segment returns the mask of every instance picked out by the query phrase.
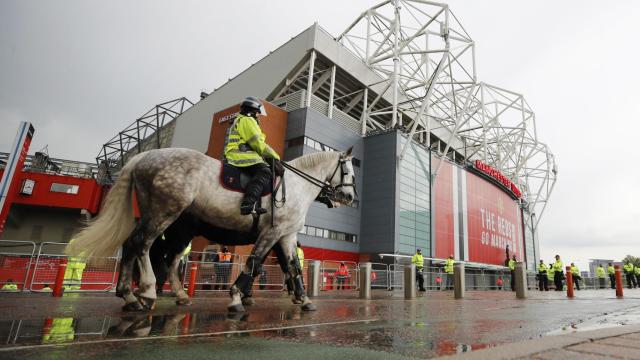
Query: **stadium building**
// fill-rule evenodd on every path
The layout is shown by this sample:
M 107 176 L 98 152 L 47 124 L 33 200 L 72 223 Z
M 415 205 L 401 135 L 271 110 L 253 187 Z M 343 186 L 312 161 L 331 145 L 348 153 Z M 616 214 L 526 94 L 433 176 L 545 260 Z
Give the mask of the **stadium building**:
M 257 96 L 267 103 L 267 118 L 261 122 L 268 142 L 287 160 L 315 151 L 342 150 L 354 146 L 354 164 L 360 196 L 353 206 L 330 209 L 319 203 L 313 204 L 299 237 L 308 258 L 378 262 L 380 253 L 412 255 L 420 247 L 426 256 L 441 259 L 452 255 L 459 260 L 485 264 L 504 264 L 506 246 L 533 270 L 539 256 L 537 233 L 539 222 L 556 180 L 556 163 L 547 146 L 538 138 L 534 114 L 522 95 L 481 81 L 475 69 L 475 43 L 446 5 L 409 1 L 402 8 L 394 1 L 387 1 L 365 11 L 337 38 L 314 24 L 208 94 L 204 93 L 195 105 L 183 98 L 157 105 L 104 145 L 97 159 L 114 176 L 130 156 L 148 149 L 164 147 L 187 147 L 220 159 L 225 131 L 239 109 L 238 104 L 247 95 Z M 207 241 L 196 240 L 194 250 L 203 249 Z M 106 175 L 98 181 L 107 183 L 111 180 Z

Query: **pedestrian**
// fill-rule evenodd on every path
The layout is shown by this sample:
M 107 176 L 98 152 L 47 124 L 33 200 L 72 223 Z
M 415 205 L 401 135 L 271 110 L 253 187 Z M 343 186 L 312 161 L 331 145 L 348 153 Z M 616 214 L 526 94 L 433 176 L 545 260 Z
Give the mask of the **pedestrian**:
M 349 271 L 347 267 L 344 262 L 341 262 L 334 276 L 336 278 L 337 284 L 337 290 L 343 290 L 347 289 L 345 284 L 347 281 L 349 275 Z
M 83 273 L 86 266 L 86 262 L 82 258 L 78 257 L 69 257 L 68 259 L 67 266 L 65 270 L 63 283 L 63 287 L 65 291 L 72 290 L 80 290 L 82 281 Z
M 573 282 L 575 285 L 578 291 L 580 290 L 580 280 L 583 278 L 581 278 L 579 269 L 572 261 L 570 268 L 572 276 Z
M 637 286 L 635 276 L 635 268 L 633 264 L 629 260 L 628 262 L 624 264 L 623 269 L 625 273 L 625 275 L 627 279 L 627 284 L 629 289 L 638 287 Z
M 604 289 L 605 287 L 606 275 L 605 270 L 602 265 L 601 263 L 596 270 L 596 276 L 599 282 L 599 289 Z
M 19 290 L 17 285 L 13 283 L 13 279 L 9 278 L 5 284 L 0 289 L 2 291 L 16 292 Z
M 296 249 L 296 253 L 300 264 L 300 270 L 302 271 L 304 267 L 304 252 L 299 241 L 297 241 Z
M 550 263 L 549 266 L 547 273 L 548 282 L 549 284 L 554 283 L 555 277 L 555 273 L 553 265 L 553 263 Z M 554 287 L 555 289 L 555 284 Z
M 451 254 L 448 259 L 446 259 L 444 270 L 446 275 L 446 279 L 445 290 L 452 290 L 453 288 L 453 278 L 455 259 L 454 261 L 454 256 Z
M 515 291 L 515 271 L 516 259 L 516 255 L 514 254 L 512 258 L 512 259 L 509 260 L 508 265 L 510 272 L 511 276 L 510 280 L 511 284 L 511 290 L 514 291 Z
M 547 291 L 549 290 L 548 285 L 548 276 L 547 274 L 548 270 L 546 266 L 543 261 L 544 260 L 540 260 L 538 268 L 538 272 L 539 288 L 540 291 Z
M 556 261 L 553 265 L 554 277 L 555 291 L 563 291 L 563 264 L 561 260 L 559 255 L 556 255 L 555 258 Z
M 636 284 L 639 288 L 640 286 L 640 266 L 636 266 L 635 268 Z
M 232 255 L 229 250 L 227 246 L 223 246 L 221 253 L 218 254 L 219 257 L 218 270 L 216 273 L 217 277 L 216 286 L 215 284 L 214 288 L 215 289 L 225 290 L 228 284 L 230 275 L 232 270 Z
M 413 255 L 411 262 L 415 265 L 416 269 L 416 280 L 418 284 L 419 290 L 419 291 L 423 292 L 427 290 L 424 287 L 424 278 L 423 274 L 424 260 L 420 247 L 419 249 L 416 249 L 416 254 Z
M 267 285 L 268 280 L 267 279 L 267 272 L 263 266 L 260 272 L 259 277 L 259 289 L 261 290 L 265 290 Z
M 609 277 L 611 290 L 616 288 L 615 267 L 612 265 L 611 261 L 609 264 L 608 262 L 608 267 L 607 269 Z

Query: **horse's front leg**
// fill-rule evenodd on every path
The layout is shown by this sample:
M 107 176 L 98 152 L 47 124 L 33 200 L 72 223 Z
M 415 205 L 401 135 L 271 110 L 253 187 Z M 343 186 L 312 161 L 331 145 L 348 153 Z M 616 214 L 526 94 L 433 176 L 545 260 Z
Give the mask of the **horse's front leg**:
M 310 301 L 305 292 L 303 278 L 302 268 L 296 252 L 297 237 L 297 233 L 293 233 L 284 236 L 279 240 L 279 244 L 283 250 L 286 259 L 287 267 L 287 273 L 294 285 L 292 302 L 295 304 L 302 304 L 302 310 L 309 311 L 317 310 L 316 309 L 315 305 Z
M 262 263 L 267 254 L 276 242 L 278 238 L 277 234 L 278 232 L 277 228 L 269 228 L 260 234 L 242 271 L 230 289 L 231 303 L 227 306 L 230 312 L 244 312 L 243 299 L 248 306 L 254 279 L 261 273 Z

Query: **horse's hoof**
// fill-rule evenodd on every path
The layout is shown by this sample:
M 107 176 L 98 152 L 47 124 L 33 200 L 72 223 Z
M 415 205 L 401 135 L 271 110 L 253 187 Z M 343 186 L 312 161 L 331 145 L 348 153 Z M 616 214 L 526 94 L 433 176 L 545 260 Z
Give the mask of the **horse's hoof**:
M 242 298 L 242 305 L 249 306 L 251 306 L 255 304 L 255 300 L 253 298 L 249 297 L 244 297 L 246 298 Z
M 303 311 L 316 311 L 317 309 L 317 308 L 314 303 L 309 303 L 302 305 L 302 307 L 301 307 Z
M 192 304 L 192 303 L 191 299 L 187 297 L 188 298 L 183 298 L 176 300 L 176 305 L 181 306 L 191 306 Z
M 303 304 L 303 300 L 301 299 L 293 298 L 292 301 L 293 304 L 298 305 Z
M 242 304 L 237 304 L 235 305 L 229 305 L 228 307 L 228 311 L 232 313 L 237 313 L 244 312 L 245 310 Z
M 149 298 L 140 296 L 138 299 L 139 302 L 145 309 L 150 310 L 154 310 L 156 306 L 156 299 Z
M 137 312 L 143 311 L 144 309 L 143 305 L 136 301 L 137 302 L 132 302 L 125 304 L 122 308 L 123 311 L 128 312 L 130 311 Z

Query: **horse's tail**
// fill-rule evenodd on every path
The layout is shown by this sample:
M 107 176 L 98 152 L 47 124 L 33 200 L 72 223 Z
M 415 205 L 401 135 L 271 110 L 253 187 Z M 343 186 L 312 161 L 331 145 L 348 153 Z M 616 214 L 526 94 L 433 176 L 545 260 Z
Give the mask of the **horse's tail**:
M 132 200 L 132 173 L 136 163 L 145 155 L 136 155 L 123 168 L 118 179 L 106 198 L 105 204 L 96 218 L 89 223 L 66 247 L 65 253 L 72 256 L 90 257 L 94 256 L 103 257 L 113 256 L 118 249 L 126 240 L 134 229 L 134 218 Z

